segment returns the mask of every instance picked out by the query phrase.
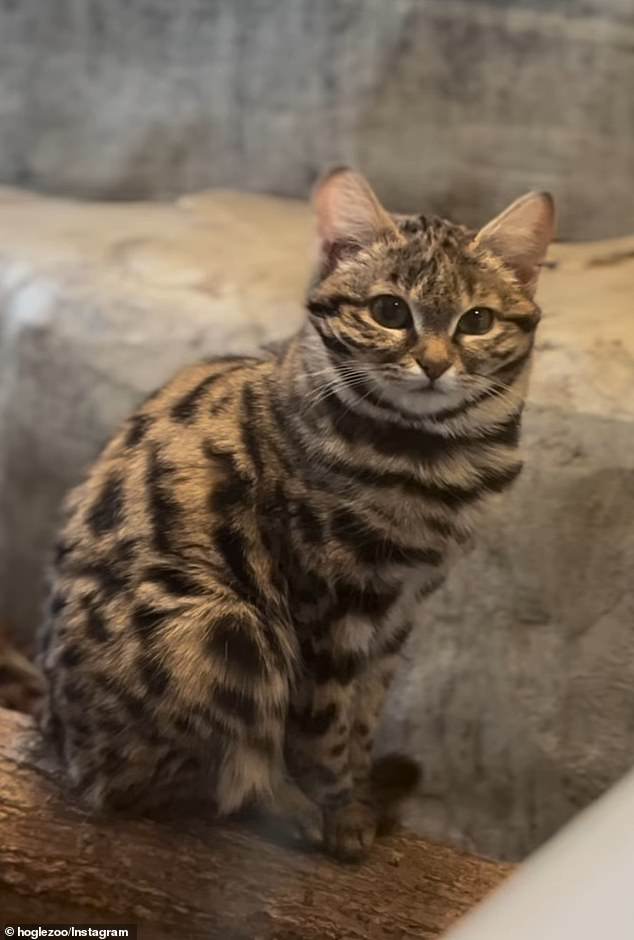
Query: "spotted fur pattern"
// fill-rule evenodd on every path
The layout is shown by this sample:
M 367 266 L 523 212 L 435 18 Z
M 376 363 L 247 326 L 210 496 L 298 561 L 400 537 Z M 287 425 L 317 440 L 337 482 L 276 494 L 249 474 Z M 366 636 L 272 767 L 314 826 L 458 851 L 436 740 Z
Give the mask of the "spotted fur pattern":
M 56 744 L 68 778 L 93 808 L 144 808 L 174 799 L 207 798 L 221 816 L 255 802 L 340 857 L 359 858 L 373 841 L 377 812 L 368 780 L 373 738 L 387 689 L 416 616 L 416 603 L 440 584 L 452 554 L 479 524 L 482 499 L 509 486 L 522 466 L 516 450 L 538 309 L 515 268 L 466 229 L 432 217 L 383 217 L 371 233 L 345 240 L 322 233 L 322 263 L 308 296 L 306 324 L 284 348 L 261 358 L 222 358 L 188 367 L 144 403 L 112 440 L 66 505 L 66 520 L 57 545 L 50 610 L 42 636 L 42 660 L 50 688 L 44 726 Z M 371 317 L 367 301 L 378 293 L 405 298 L 414 320 L 406 330 L 385 329 Z M 486 336 L 456 337 L 455 318 L 477 304 L 497 311 L 496 327 Z M 445 372 L 431 383 L 422 367 L 441 358 Z

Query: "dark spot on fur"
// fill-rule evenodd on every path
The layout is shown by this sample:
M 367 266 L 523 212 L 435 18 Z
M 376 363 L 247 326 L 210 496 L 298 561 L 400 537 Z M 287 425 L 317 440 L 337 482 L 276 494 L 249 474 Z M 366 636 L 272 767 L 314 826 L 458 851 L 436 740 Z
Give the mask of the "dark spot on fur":
M 91 734 L 91 729 L 89 725 L 84 721 L 80 719 L 74 719 L 72 722 L 72 728 L 75 734 L 84 739 L 88 738 Z
M 124 441 L 124 446 L 131 448 L 137 446 L 144 438 L 153 421 L 153 420 L 148 414 L 135 414 L 129 420 L 129 426 Z
M 344 805 L 350 801 L 352 797 L 352 791 L 350 787 L 346 785 L 332 789 L 332 790 L 326 794 L 324 801 L 328 807 L 333 808 Z
M 102 536 L 116 528 L 121 523 L 123 516 L 123 484 L 119 475 L 113 472 L 109 474 L 102 488 L 87 517 L 88 524 L 96 536 Z
M 138 661 L 138 667 L 140 675 L 149 693 L 155 696 L 159 696 L 163 694 L 170 683 L 171 679 L 169 671 L 155 657 L 145 656 Z
M 67 603 L 67 598 L 59 591 L 54 593 L 50 603 L 50 612 L 52 615 L 54 617 L 62 611 L 65 607 Z
M 212 512 L 218 512 L 227 513 L 248 503 L 252 499 L 253 485 L 252 480 L 242 472 L 233 453 L 216 448 L 209 439 L 203 446 L 203 455 L 218 466 L 223 474 L 223 479 L 219 482 L 214 481 L 209 499 L 210 508 Z
M 85 692 L 79 684 L 71 679 L 67 679 L 64 683 L 62 691 L 63 691 L 64 696 L 68 702 L 77 703 L 85 699 Z
M 248 560 L 248 552 L 246 543 L 240 532 L 235 528 L 226 524 L 221 524 L 214 530 L 214 544 L 234 582 L 236 589 L 243 599 L 255 602 L 259 599 L 260 591 L 255 579 L 251 566 Z
M 100 730 L 105 732 L 111 736 L 116 736 L 125 733 L 126 729 L 123 723 L 111 717 L 103 717 L 98 722 Z
M 199 596 L 205 594 L 205 588 L 186 572 L 175 567 L 167 565 L 155 565 L 145 570 L 144 579 L 159 585 L 167 593 L 176 596 Z
M 178 531 L 181 518 L 181 508 L 169 491 L 174 468 L 162 459 L 158 447 L 153 447 L 150 454 L 146 474 L 146 480 L 148 492 L 148 507 L 152 522 L 155 548 L 159 554 L 166 555 L 171 553 L 174 534 Z
M 255 750 L 267 757 L 271 758 L 275 757 L 278 751 L 278 748 L 275 741 L 271 738 L 267 736 L 260 736 L 254 735 L 249 738 L 249 745 Z
M 216 371 L 207 376 L 182 397 L 172 408 L 170 413 L 172 418 L 179 423 L 190 423 L 196 416 L 198 407 L 208 390 L 221 379 L 238 369 L 243 368 L 243 362 L 223 370 Z
M 323 684 L 333 681 L 345 686 L 349 684 L 359 673 L 364 667 L 366 660 L 365 656 L 351 653 L 334 652 L 329 649 L 314 650 L 309 646 L 305 646 L 303 650 L 305 666 L 311 677 L 319 684 Z
M 128 713 L 133 719 L 137 720 L 146 719 L 146 709 L 143 700 L 137 696 L 124 690 L 120 689 L 118 692 L 118 697 L 122 702 Z
M 305 502 L 299 502 L 295 507 L 295 515 L 300 526 L 302 536 L 308 544 L 322 544 L 324 537 L 324 533 L 323 526 L 315 510 Z
M 412 630 L 412 624 L 407 622 L 396 631 L 383 645 L 380 652 L 381 656 L 389 656 L 398 654 L 408 638 Z
M 64 560 L 73 550 L 74 546 L 62 539 L 61 539 L 55 544 L 54 551 L 54 555 L 53 559 L 56 566 L 60 566 Z
M 316 711 L 310 710 L 306 710 L 300 717 L 300 725 L 301 729 L 305 734 L 313 736 L 320 736 L 326 733 L 337 718 L 338 708 L 336 703 L 332 702 L 323 708 Z
M 256 627 L 251 621 L 238 615 L 228 614 L 218 618 L 208 625 L 206 633 L 206 647 L 208 651 L 232 668 L 239 670 L 246 677 L 253 678 L 260 675 L 265 665 L 259 645 L 253 634 Z
M 333 622 L 348 614 L 357 614 L 379 619 L 385 615 L 400 594 L 400 585 L 392 588 L 385 588 L 378 590 L 369 586 L 362 587 L 344 582 L 339 582 L 335 587 L 335 597 L 325 618 Z
M 271 653 L 281 668 L 285 668 L 288 664 L 288 656 L 287 651 L 279 635 L 279 628 L 270 623 L 268 617 L 261 625 L 263 637 Z
M 70 668 L 77 666 L 82 660 L 82 655 L 78 647 L 74 645 L 70 645 L 64 649 L 61 655 L 60 660 L 63 665 Z
M 256 720 L 257 714 L 257 709 L 255 700 L 245 691 L 239 691 L 225 687 L 218 687 L 213 690 L 214 702 L 225 712 L 229 715 L 240 718 L 243 723 L 250 726 Z
M 78 573 L 82 576 L 94 578 L 97 582 L 104 600 L 108 600 L 121 593 L 127 588 L 127 582 L 128 572 L 120 572 L 116 570 L 116 563 L 110 566 L 107 562 L 100 565 L 96 564 L 83 566 Z
M 145 641 L 152 638 L 164 622 L 166 616 L 165 612 L 156 609 L 145 604 L 140 604 L 134 610 L 132 616 L 132 625 L 141 639 Z
M 218 379 L 219 375 L 215 373 L 206 377 L 180 399 L 171 409 L 171 417 L 178 422 L 190 422 L 195 417 L 198 406 L 207 389 L 211 387 Z
M 242 391 L 241 405 L 242 409 L 241 421 L 242 439 L 253 465 L 256 475 L 261 475 L 264 468 L 264 461 L 260 450 L 261 428 L 261 417 L 258 413 L 254 390 L 246 383 Z
M 339 784 L 340 774 L 336 771 L 329 767 L 324 765 L 320 765 L 313 768 L 312 774 L 313 782 L 321 786 L 327 786 L 332 787 Z
M 84 605 L 86 612 L 86 627 L 88 635 L 94 640 L 100 643 L 106 643 L 111 637 L 103 616 L 95 604 L 90 599 L 84 600 Z

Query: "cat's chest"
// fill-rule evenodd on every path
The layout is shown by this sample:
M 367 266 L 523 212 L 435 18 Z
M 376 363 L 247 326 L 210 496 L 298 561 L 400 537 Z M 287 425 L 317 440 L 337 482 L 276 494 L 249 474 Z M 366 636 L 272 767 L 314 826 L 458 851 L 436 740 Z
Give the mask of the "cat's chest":
M 447 566 L 443 563 L 436 565 L 399 566 L 391 565 L 372 576 L 351 578 L 349 573 L 341 570 L 325 573 L 319 584 L 298 574 L 289 593 L 291 617 L 299 635 L 313 643 L 334 643 L 362 656 L 378 657 L 391 647 L 391 640 L 413 624 L 420 602 L 440 586 L 445 578 Z

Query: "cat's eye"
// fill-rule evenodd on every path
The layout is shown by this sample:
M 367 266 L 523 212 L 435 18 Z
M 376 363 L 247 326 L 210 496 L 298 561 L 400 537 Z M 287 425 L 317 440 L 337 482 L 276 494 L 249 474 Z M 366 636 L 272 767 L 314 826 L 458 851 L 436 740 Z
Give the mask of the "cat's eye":
M 483 335 L 490 331 L 495 321 L 495 314 L 491 309 L 484 307 L 475 307 L 465 313 L 460 319 L 457 326 L 457 331 L 463 334 L 470 335 Z
M 382 326 L 392 329 L 405 329 L 412 325 L 412 319 L 409 307 L 405 301 L 398 297 L 393 295 L 381 295 L 372 299 L 369 304 L 369 309 L 374 319 Z

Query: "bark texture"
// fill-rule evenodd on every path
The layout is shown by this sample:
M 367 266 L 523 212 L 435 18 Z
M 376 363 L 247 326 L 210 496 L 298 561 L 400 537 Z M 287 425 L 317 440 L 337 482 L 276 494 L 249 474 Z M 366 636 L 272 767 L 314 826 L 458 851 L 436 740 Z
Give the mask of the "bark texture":
M 280 846 L 238 825 L 219 826 L 199 820 L 94 820 L 62 795 L 53 766 L 41 752 L 41 746 L 30 717 L 0 709 L 0 907 L 4 922 L 137 923 L 142 939 L 177 937 L 235 940 L 374 940 L 435 937 L 505 877 L 509 867 L 464 856 L 405 834 L 379 842 L 369 861 L 360 867 L 345 866 Z

